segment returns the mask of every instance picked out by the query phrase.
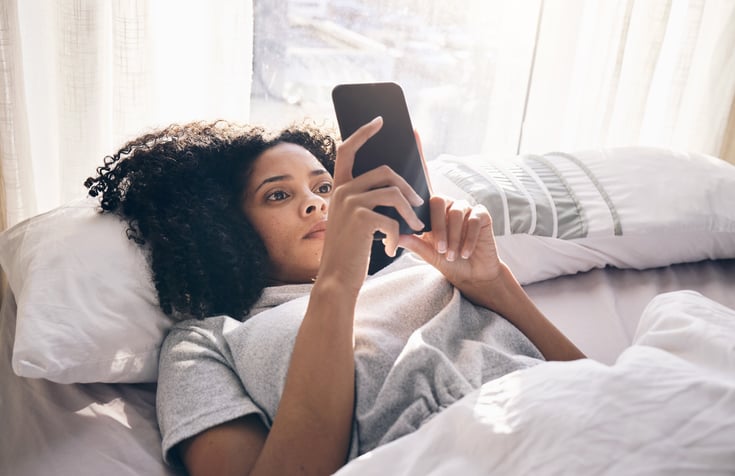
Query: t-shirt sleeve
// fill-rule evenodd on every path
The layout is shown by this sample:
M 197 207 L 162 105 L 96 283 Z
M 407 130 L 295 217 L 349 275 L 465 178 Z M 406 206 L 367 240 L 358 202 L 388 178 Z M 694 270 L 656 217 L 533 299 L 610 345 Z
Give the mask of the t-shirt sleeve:
M 243 416 L 256 413 L 265 421 L 264 413 L 248 396 L 238 375 L 234 372 L 229 348 L 219 333 L 213 332 L 204 325 L 179 326 L 173 327 L 162 344 L 160 357 L 156 408 L 162 440 L 163 459 L 169 464 L 176 466 L 180 465 L 177 455 L 170 450 L 180 442 L 212 427 Z

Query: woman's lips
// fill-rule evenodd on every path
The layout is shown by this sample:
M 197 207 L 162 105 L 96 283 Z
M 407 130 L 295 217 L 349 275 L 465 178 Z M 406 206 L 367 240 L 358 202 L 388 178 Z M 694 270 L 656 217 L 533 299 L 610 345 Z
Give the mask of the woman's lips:
M 322 239 L 325 237 L 326 227 L 327 222 L 325 220 L 315 224 L 303 238 L 306 239 Z

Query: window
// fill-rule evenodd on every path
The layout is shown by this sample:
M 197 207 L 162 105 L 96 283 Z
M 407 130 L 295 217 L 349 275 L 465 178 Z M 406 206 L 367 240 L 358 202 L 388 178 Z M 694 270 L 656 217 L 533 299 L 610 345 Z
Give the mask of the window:
M 377 0 L 369 2 L 349 0 L 254 0 L 254 47 L 251 121 L 277 127 L 306 118 L 328 127 L 336 128 L 331 102 L 331 88 L 341 82 L 395 81 L 403 87 L 415 127 L 420 131 L 427 160 L 442 152 L 461 154 L 480 152 L 486 135 L 498 53 L 500 47 L 503 16 L 520 8 L 504 5 L 512 2 L 489 2 L 485 0 L 463 0 L 452 2 Z M 525 2 L 522 25 L 535 30 L 538 1 Z M 520 76 L 526 80 L 532 51 L 533 33 L 524 47 L 525 60 L 520 58 Z M 525 98 L 526 82 L 514 82 L 515 93 Z M 516 108 L 521 112 L 523 101 Z

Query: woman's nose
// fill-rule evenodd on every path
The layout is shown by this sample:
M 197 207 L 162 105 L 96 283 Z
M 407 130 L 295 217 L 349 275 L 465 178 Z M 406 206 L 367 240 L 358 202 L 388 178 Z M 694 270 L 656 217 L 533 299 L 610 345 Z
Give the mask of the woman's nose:
M 327 208 L 327 202 L 325 198 L 319 195 L 315 194 L 311 194 L 306 201 L 303 208 L 304 214 L 308 216 L 309 215 L 319 211 L 322 212 L 326 212 Z

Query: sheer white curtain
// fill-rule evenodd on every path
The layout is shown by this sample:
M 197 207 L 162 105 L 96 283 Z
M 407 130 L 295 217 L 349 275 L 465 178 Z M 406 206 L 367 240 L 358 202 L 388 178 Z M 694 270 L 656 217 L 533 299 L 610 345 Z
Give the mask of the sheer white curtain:
M 218 0 L 180 2 L 175 0 L 37 0 L 31 1 L 3 0 L 0 7 L 0 161 L 6 200 L 5 207 L 7 226 L 85 194 L 83 182 L 102 161 L 104 156 L 113 152 L 126 140 L 154 127 L 187 120 L 226 118 L 244 121 L 248 119 L 252 68 L 252 6 L 249 0 L 238 1 Z
M 573 150 L 590 147 L 628 145 L 652 145 L 693 150 L 718 156 L 727 140 L 726 131 L 735 93 L 735 2 L 728 0 L 543 0 L 534 2 L 508 2 L 509 18 L 535 13 L 535 39 L 529 40 L 530 23 L 510 21 L 503 24 L 505 38 L 511 40 L 505 45 L 496 70 L 498 75 L 484 145 L 485 152 L 507 153 L 515 145 L 517 151 L 538 153 L 553 150 Z M 519 41 L 516 29 L 519 25 L 526 27 Z
M 395 80 L 403 84 L 429 157 L 442 153 L 482 153 L 499 156 L 605 146 L 652 145 L 685 149 L 716 155 L 735 148 L 732 137 L 735 96 L 735 0 L 487 0 L 382 0 L 349 4 L 340 0 L 191 0 L 1 0 L 0 7 L 0 199 L 7 226 L 84 194 L 82 182 L 109 152 L 147 128 L 181 121 L 222 117 L 263 122 L 272 117 L 284 123 L 307 116 L 333 122 L 328 91 L 337 82 L 356 80 Z M 277 91 L 277 84 L 301 85 L 305 96 L 294 100 L 293 91 Z M 380 48 L 363 50 L 353 41 L 358 32 Z M 253 52 L 253 20 L 260 24 L 261 46 Z M 253 4 L 270 13 L 253 19 Z M 259 72 L 251 88 L 253 60 Z

